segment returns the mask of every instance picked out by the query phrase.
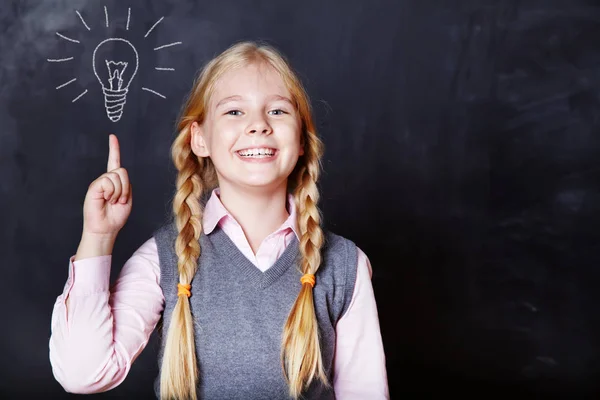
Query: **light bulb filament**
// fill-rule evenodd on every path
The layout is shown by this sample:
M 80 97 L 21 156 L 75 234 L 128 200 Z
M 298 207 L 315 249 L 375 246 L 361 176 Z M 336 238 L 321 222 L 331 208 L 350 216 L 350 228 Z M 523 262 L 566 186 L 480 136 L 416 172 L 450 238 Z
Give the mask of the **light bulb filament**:
M 105 60 L 108 69 L 109 77 L 108 81 L 109 81 L 111 91 L 112 90 L 122 90 L 123 81 L 122 77 L 126 68 L 128 64 L 127 62 L 117 62 Z

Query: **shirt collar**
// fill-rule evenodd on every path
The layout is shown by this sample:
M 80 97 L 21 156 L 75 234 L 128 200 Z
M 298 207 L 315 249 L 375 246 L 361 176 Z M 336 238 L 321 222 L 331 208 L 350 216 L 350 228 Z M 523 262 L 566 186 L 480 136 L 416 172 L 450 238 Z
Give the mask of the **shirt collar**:
M 233 217 L 224 206 L 219 198 L 220 192 L 219 186 L 213 190 L 211 195 L 205 206 L 203 216 L 203 230 L 207 235 L 211 233 L 220 222 L 225 218 L 230 218 L 235 221 Z M 299 240 L 300 238 L 297 227 L 297 211 L 293 195 L 288 192 L 286 205 L 289 215 L 289 216 L 283 224 L 278 228 L 276 232 L 289 228 L 294 232 Z

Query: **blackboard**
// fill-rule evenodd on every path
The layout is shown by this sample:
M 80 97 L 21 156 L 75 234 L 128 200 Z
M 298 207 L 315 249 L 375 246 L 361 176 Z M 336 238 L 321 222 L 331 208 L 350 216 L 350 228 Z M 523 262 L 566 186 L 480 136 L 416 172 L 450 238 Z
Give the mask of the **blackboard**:
M 169 157 L 178 112 L 198 70 L 208 60 L 238 40 L 263 40 L 283 51 L 298 72 L 312 100 L 318 129 L 326 147 L 320 188 L 325 227 L 354 241 L 371 260 L 392 398 L 461 394 L 493 398 L 524 395 L 533 398 L 575 398 L 600 395 L 600 268 L 600 140 L 599 123 L 600 7 L 592 1 L 340 1 L 114 1 L 10 0 L 0 4 L 0 285 L 6 318 L 1 341 L 0 390 L 3 398 L 70 398 L 52 377 L 48 354 L 51 309 L 67 278 L 68 257 L 74 254 L 81 234 L 83 201 L 88 185 L 105 170 L 110 132 L 119 135 L 123 165 L 129 172 L 136 199 L 130 219 L 120 234 L 113 255 L 112 280 L 131 253 L 148 238 L 168 213 L 176 174 Z M 91 65 L 98 45 L 109 38 L 108 51 L 137 60 L 138 68 L 122 100 L 123 108 L 108 114 L 101 84 Z M 121 386 L 95 398 L 151 398 L 158 346 L 154 336 Z

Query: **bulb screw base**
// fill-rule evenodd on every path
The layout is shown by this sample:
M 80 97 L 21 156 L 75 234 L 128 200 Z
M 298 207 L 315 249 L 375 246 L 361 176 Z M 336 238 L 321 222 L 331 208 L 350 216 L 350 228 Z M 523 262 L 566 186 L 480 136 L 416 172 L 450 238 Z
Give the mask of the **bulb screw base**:
M 103 88 L 103 91 L 105 99 L 105 106 L 108 118 L 113 122 L 117 122 L 121 119 L 123 112 L 124 105 L 126 104 L 126 96 L 128 92 L 128 89 L 118 90 L 114 90 Z

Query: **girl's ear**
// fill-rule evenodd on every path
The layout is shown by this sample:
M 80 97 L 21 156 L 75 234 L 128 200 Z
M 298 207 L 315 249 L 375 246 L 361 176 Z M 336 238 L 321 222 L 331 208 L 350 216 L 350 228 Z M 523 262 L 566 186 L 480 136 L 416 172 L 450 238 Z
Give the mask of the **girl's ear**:
M 210 154 L 205 140 L 204 133 L 204 127 L 196 121 L 194 121 L 191 126 L 191 148 L 194 154 L 200 157 L 208 157 Z

